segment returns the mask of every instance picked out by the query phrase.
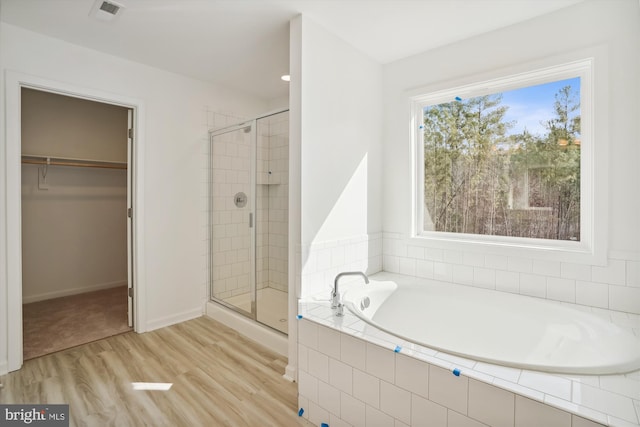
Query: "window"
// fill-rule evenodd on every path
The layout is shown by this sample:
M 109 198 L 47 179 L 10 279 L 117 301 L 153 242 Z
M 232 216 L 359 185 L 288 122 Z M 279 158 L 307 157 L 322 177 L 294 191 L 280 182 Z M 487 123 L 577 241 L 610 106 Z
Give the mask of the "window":
M 422 236 L 488 242 L 515 243 L 519 245 L 570 247 L 577 242 L 591 244 L 592 205 L 591 194 L 593 172 L 589 162 L 592 157 L 590 124 L 591 60 L 586 60 L 471 85 L 436 91 L 413 98 L 413 112 L 415 168 L 415 235 Z

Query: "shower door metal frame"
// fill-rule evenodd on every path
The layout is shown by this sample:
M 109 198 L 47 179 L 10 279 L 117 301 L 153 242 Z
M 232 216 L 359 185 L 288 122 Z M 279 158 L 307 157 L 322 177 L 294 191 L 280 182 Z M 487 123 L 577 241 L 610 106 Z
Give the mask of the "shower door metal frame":
M 213 252 L 211 249 L 214 240 L 213 231 L 214 228 L 211 219 L 213 211 L 213 199 L 211 196 L 211 186 L 209 189 L 209 223 L 210 253 L 208 258 L 209 268 L 209 299 L 233 311 L 250 318 L 266 327 L 273 328 L 258 321 L 257 303 L 256 256 L 257 203 L 257 153 L 258 131 L 257 126 L 258 120 L 262 119 L 289 111 L 289 108 L 273 111 L 240 123 L 209 131 L 209 183 L 213 183 L 213 168 L 212 166 L 213 154 L 212 146 L 214 137 L 230 132 L 236 131 L 251 126 L 250 165 L 250 181 L 251 193 L 249 197 L 250 209 L 250 280 L 251 313 L 213 296 L 212 288 L 213 284 Z
M 209 134 L 209 183 L 213 183 L 213 138 L 228 133 L 244 129 L 248 127 L 251 127 L 250 154 L 250 180 L 249 185 L 251 190 L 248 197 L 249 215 L 249 279 L 250 313 L 219 298 L 214 297 L 212 288 L 213 286 L 213 252 L 211 249 L 214 239 L 214 229 L 211 219 L 213 211 L 213 198 L 211 195 L 211 186 L 209 190 L 209 228 L 210 246 L 209 265 L 209 299 L 224 306 L 229 309 L 257 321 L 256 298 L 256 238 L 255 234 L 256 210 L 256 180 L 257 148 L 257 136 L 256 129 L 257 119 L 252 119 L 241 123 L 210 131 Z

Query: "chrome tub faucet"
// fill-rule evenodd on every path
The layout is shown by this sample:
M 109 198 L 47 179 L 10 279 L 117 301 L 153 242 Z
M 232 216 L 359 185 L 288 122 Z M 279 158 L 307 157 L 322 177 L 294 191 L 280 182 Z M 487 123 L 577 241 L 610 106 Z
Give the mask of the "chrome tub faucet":
M 354 276 L 354 275 L 363 277 L 366 284 L 368 284 L 369 280 L 366 274 L 362 272 L 342 272 L 337 275 L 334 280 L 334 287 L 331 293 L 331 309 L 337 309 L 336 316 L 343 316 L 344 310 L 343 305 L 340 299 L 340 295 L 338 289 L 338 282 L 341 277 L 346 276 Z

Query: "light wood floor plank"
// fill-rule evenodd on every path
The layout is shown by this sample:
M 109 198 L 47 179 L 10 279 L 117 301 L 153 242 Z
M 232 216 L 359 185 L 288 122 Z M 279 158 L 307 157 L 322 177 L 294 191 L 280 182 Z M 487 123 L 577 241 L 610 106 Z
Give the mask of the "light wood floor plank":
M 228 426 L 232 427 L 307 426 L 312 425 L 297 415 L 297 386 L 281 377 L 287 360 L 213 320 L 203 317 L 144 334 L 128 333 L 26 361 L 22 369 L 0 378 L 5 387 L 0 390 L 0 403 L 70 403 L 70 425 L 79 427 L 104 426 L 133 427 L 144 426 L 187 426 L 191 427 Z M 166 382 L 174 384 L 169 391 L 134 391 L 131 382 Z

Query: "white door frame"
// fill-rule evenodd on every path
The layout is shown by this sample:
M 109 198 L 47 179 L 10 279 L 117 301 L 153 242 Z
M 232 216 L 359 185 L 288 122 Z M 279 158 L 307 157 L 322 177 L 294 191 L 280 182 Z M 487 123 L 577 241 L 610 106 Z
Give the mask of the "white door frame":
M 134 127 L 135 138 L 132 188 L 127 190 L 133 191 L 133 245 L 134 251 L 132 259 L 134 274 L 134 327 L 136 332 L 145 332 L 147 328 L 145 303 L 146 299 L 146 290 L 144 272 L 144 236 L 143 232 L 144 170 L 144 104 L 142 100 L 20 73 L 7 70 L 5 82 L 5 127 L 6 148 L 4 160 L 5 177 L 6 215 L 5 233 L 6 239 L 6 278 L 7 296 L 6 303 L 7 323 L 7 369 L 13 371 L 21 368 L 23 360 L 22 301 L 21 204 L 21 88 L 26 87 L 73 97 L 117 105 L 133 109 L 135 122 Z

